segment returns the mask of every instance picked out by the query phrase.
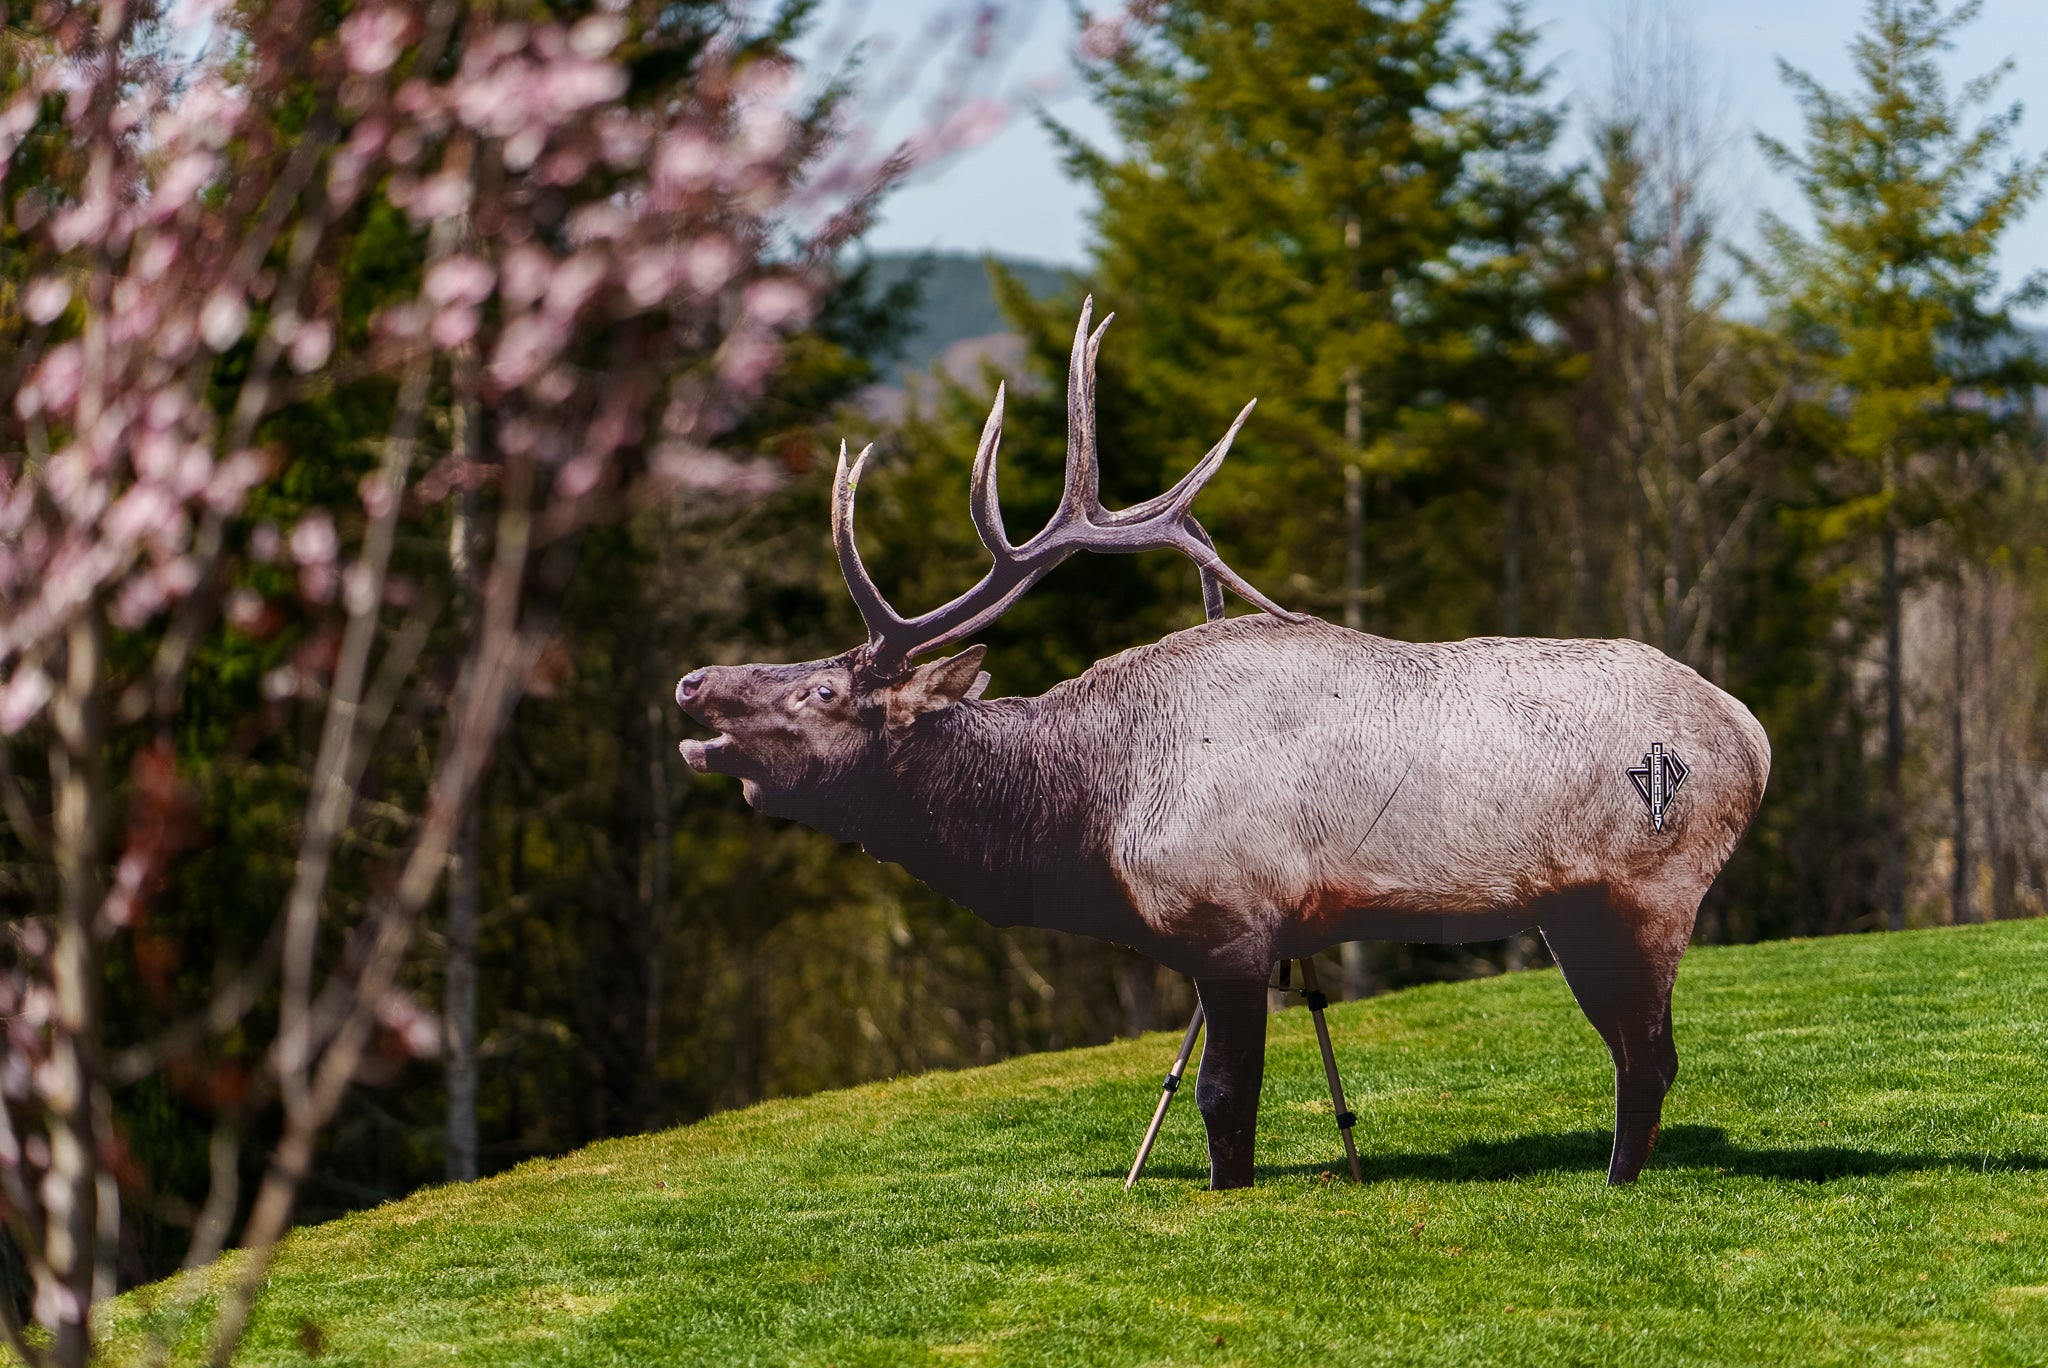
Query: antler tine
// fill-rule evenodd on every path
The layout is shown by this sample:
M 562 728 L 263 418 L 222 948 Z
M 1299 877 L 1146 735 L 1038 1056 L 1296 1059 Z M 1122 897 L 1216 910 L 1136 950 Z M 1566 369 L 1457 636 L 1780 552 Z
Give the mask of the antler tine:
M 1224 435 L 1185 476 L 1167 491 L 1130 507 L 1106 515 L 1103 521 L 1109 525 L 1123 525 L 1168 516 L 1176 519 L 1188 513 L 1195 498 L 1220 467 L 1240 430 L 1248 419 L 1258 401 L 1254 399 L 1245 405 Z
M 849 472 L 846 456 L 846 443 L 842 440 L 833 486 L 832 529 L 836 551 L 843 577 L 869 632 L 871 648 L 882 646 L 892 630 L 900 631 L 910 625 L 891 608 L 872 580 L 861 561 L 854 535 L 855 488 L 874 445 L 864 447 Z
M 1090 329 L 1093 303 L 1091 295 L 1084 300 L 1072 344 L 1068 381 L 1068 452 L 1062 501 L 1046 531 L 1050 532 L 1075 519 L 1088 520 L 1088 515 L 1100 509 L 1094 396 L 1095 358 L 1103 331 L 1111 319 L 1106 316 L 1099 328 Z
M 1295 613 L 1276 604 L 1223 562 L 1204 531 L 1191 515 L 1185 515 L 1172 528 L 1171 545 L 1187 554 L 1203 572 L 1206 600 L 1209 577 L 1213 576 L 1248 602 L 1283 621 L 1298 622 L 1307 620 L 1307 615 Z M 1220 614 L 1211 611 L 1212 619 Z
M 978 534 L 985 547 L 999 560 L 1014 556 L 1014 549 L 1009 543 L 1001 512 L 997 487 L 996 469 L 1005 405 L 1006 385 L 1000 384 L 981 436 L 972 472 L 970 490 L 970 511 Z

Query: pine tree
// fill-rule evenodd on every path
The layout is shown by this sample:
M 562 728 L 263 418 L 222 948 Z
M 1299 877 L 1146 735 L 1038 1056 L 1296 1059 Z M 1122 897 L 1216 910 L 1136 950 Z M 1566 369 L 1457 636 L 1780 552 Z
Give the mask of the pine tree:
M 2018 338 L 2010 311 L 2041 296 L 2040 281 L 2001 295 L 1994 256 L 2005 233 L 2040 193 L 2048 160 L 2002 160 L 2021 112 L 2017 102 L 1976 118 L 2011 65 L 2010 60 L 1951 94 L 1938 57 L 1981 8 L 1975 0 L 1947 10 L 1936 0 L 1870 0 L 1863 31 L 1851 45 L 1858 81 L 1849 92 L 1829 91 L 1806 73 L 1780 66 L 1804 111 L 1805 137 L 1800 148 L 1762 138 L 1765 155 L 1794 178 L 1814 223 L 1810 232 L 1772 215 L 1764 219 L 1768 259 L 1759 277 L 1784 326 L 1814 367 L 1819 401 L 1803 418 L 1838 457 L 1831 472 L 1837 496 L 1824 530 L 1837 541 L 1876 545 L 1878 617 L 1883 644 L 1883 907 L 1893 930 L 1905 925 L 1905 732 L 1902 663 L 1903 541 L 1942 513 L 1953 494 L 1957 458 L 1985 450 L 2000 430 L 2026 420 L 2028 391 L 2042 376 Z
M 1122 315 L 1116 359 L 1148 445 L 1199 452 L 1250 396 L 1261 405 L 1203 508 L 1228 553 L 1302 607 L 1420 636 L 1498 629 L 1504 600 L 1501 526 L 1512 501 L 1508 439 L 1523 388 L 1556 360 L 1535 343 L 1544 287 L 1536 261 L 1567 198 L 1544 159 L 1558 124 L 1527 61 L 1531 38 L 1517 10 L 1490 46 L 1467 41 L 1457 0 L 1332 6 L 1311 0 L 1210 0 L 1168 8 L 1145 39 L 1090 77 L 1128 152 L 1113 159 L 1068 139 L 1069 165 L 1099 192 L 1094 280 L 1099 301 Z

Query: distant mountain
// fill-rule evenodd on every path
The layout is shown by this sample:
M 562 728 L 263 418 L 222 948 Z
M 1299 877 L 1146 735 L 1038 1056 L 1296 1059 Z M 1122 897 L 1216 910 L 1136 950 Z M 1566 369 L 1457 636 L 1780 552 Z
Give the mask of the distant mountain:
M 915 323 L 892 370 L 919 375 L 942 360 L 953 345 L 1010 331 L 995 301 L 984 254 L 953 252 L 906 253 L 878 252 L 871 255 L 870 289 L 878 295 L 900 281 L 914 281 L 921 292 Z M 1036 298 L 1047 298 L 1066 289 L 1072 273 L 1069 269 L 1039 262 L 997 257 L 1001 265 L 1016 275 Z

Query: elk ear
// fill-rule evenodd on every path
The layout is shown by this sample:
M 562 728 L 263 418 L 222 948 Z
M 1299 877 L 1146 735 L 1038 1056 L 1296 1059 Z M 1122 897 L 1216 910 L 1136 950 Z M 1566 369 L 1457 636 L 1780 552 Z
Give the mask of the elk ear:
M 954 656 L 919 667 L 902 683 L 890 691 L 888 705 L 888 723 L 891 728 L 906 727 L 920 716 L 949 707 L 965 698 L 979 697 L 989 678 L 978 669 L 987 649 L 977 644 Z

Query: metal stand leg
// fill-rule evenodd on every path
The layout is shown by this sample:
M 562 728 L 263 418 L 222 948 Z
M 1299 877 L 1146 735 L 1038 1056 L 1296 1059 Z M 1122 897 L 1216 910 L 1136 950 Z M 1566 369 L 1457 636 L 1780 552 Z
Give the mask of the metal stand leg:
M 1181 1081 L 1204 1022 L 1203 1009 L 1198 1002 L 1176 1058 L 1163 1083 L 1162 1093 L 1124 1185 L 1126 1192 L 1134 1185 L 1143 1170 L 1174 1095 Z
M 1302 959 L 1301 964 L 1305 998 L 1312 1013 L 1339 1128 L 1354 1182 L 1362 1183 L 1362 1173 L 1352 1133 L 1356 1117 L 1347 1107 L 1324 1014 L 1328 999 L 1321 990 L 1312 959 Z

